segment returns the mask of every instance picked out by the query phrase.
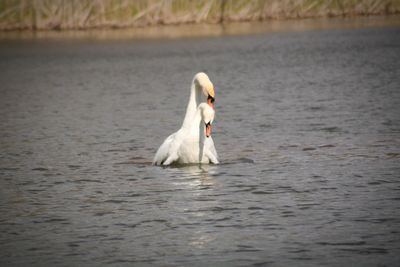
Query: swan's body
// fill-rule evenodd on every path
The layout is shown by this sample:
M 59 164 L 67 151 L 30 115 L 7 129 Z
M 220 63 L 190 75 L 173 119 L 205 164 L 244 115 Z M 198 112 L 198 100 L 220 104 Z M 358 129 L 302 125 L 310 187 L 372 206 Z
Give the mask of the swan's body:
M 212 122 L 214 117 L 214 111 L 210 106 L 205 103 L 201 103 L 196 111 L 191 124 L 183 125 L 181 129 L 169 136 L 160 147 L 157 152 L 153 161 L 153 164 L 160 165 L 169 165 L 173 163 L 183 164 L 192 163 L 202 163 L 206 164 L 211 163 L 218 164 L 218 156 L 214 146 L 214 143 L 211 136 L 206 137 L 206 129 L 205 125 Z
M 205 73 L 199 73 L 194 76 L 191 88 L 191 93 L 184 120 L 181 129 L 169 136 L 163 143 L 158 150 L 153 160 L 153 164 L 160 165 L 169 165 L 172 163 L 178 163 L 182 164 L 189 163 L 218 163 L 218 157 L 211 136 L 205 137 L 205 124 L 209 124 L 207 130 L 211 131 L 211 127 L 210 123 L 213 121 L 215 113 L 213 109 L 214 93 L 214 89 L 213 85 Z M 204 103 L 199 104 L 202 93 L 208 97 L 208 104 Z

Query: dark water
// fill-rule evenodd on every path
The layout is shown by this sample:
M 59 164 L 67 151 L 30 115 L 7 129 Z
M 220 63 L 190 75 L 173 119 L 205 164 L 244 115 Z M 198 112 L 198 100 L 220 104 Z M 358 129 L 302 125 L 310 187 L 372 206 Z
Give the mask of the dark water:
M 159 41 L 2 41 L 0 48 L 0 266 L 397 266 L 400 258 L 400 28 L 363 28 L 274 33 L 235 37 L 205 38 Z M 149 163 L 162 140 L 181 126 L 188 98 L 191 79 L 197 71 L 206 71 L 216 86 L 217 115 L 213 135 L 222 164 L 217 166 L 192 166 L 177 168 L 152 167 Z

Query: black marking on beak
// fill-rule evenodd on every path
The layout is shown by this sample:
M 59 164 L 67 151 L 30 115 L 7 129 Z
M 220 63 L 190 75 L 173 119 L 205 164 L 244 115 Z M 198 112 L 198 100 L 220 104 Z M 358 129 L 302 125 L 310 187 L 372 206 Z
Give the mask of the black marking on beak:
M 208 101 L 209 99 L 211 103 L 214 103 L 215 102 L 215 98 L 209 95 L 208 96 Z

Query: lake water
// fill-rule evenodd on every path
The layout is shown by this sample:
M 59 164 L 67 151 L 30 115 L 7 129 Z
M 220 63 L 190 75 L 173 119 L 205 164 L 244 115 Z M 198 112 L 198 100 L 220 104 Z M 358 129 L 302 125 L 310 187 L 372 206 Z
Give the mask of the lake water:
M 7 40 L 0 43 L 0 266 L 394 266 L 400 263 L 400 27 L 382 27 L 317 29 L 207 38 L 190 38 L 171 40 L 123 40 L 101 41 L 89 39 L 77 40 Z M 166 168 L 151 166 L 150 162 L 162 141 L 181 126 L 193 75 L 199 71 L 207 72 L 216 87 L 216 118 L 212 134 L 222 164 Z

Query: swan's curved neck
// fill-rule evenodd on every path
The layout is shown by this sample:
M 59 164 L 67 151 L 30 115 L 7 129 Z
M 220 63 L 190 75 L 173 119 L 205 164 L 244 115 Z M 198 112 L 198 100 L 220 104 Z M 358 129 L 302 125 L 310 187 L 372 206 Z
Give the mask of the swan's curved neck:
M 189 129 L 192 131 L 198 131 L 200 140 L 204 139 L 204 136 L 205 132 L 203 119 L 202 112 L 203 109 L 199 107 L 195 112 L 191 120 L 191 125 L 188 126 L 188 130 Z
M 193 80 L 191 87 L 191 89 L 190 98 L 187 106 L 186 113 L 182 126 L 183 127 L 187 126 L 191 124 L 196 112 L 197 108 L 200 103 L 201 96 L 202 94 L 202 90 L 201 88 L 196 81 L 197 80 Z

